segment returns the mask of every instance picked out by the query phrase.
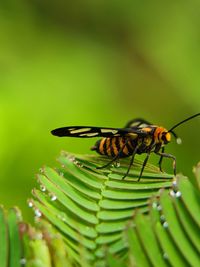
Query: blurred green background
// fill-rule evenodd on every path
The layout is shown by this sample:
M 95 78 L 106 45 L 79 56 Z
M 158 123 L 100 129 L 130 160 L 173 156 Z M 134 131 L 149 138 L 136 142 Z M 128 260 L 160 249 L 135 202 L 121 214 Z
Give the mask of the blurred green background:
M 195 0 L 189 1 L 179 0 L 163 2 L 158 0 L 152 1 L 134 1 L 130 0 L 120 1 L 78 0 L 72 1 L 62 0 L 52 1 L 38 0 L 22 1 L 1 0 L 0 5 L 0 166 L 0 202 L 7 207 L 15 205 L 21 207 L 25 220 L 30 220 L 32 213 L 28 208 L 26 202 L 27 198 L 31 196 L 31 190 L 36 183 L 35 175 L 43 165 L 57 166 L 56 158 L 62 149 L 78 153 L 93 153 L 89 149 L 97 139 L 84 139 L 57 138 L 50 135 L 50 130 L 57 127 L 75 125 L 85 125 L 123 127 L 128 120 L 137 117 L 142 117 L 154 123 L 168 128 L 183 119 L 200 111 L 199 107 L 200 87 L 200 2 Z M 191 167 L 199 161 L 200 133 L 200 119 L 196 118 L 175 131 L 183 138 L 183 143 L 180 147 L 173 141 L 165 150 L 177 156 L 177 168 L 186 174 L 191 176 Z M 165 169 L 172 172 L 172 162 L 165 160 Z M 158 158 L 152 156 L 151 162 L 157 162 Z

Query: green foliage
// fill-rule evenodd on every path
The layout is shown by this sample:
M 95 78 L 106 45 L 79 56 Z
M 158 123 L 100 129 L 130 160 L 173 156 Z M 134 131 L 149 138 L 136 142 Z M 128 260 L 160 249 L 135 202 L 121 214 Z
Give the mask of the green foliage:
M 159 173 L 157 168 L 148 165 L 140 182 L 137 182 L 141 164 L 136 162 L 129 175 L 124 181 L 122 177 L 126 171 L 130 160 L 125 160 L 120 162 L 120 166 L 113 167 L 97 171 L 96 166 L 101 166 L 109 159 L 105 158 L 90 156 L 74 156 L 63 153 L 59 159 L 62 167 L 56 170 L 47 167 L 43 168 L 38 176 L 38 181 L 43 192 L 37 189 L 33 189 L 34 200 L 31 200 L 37 215 L 38 211 L 50 221 L 64 236 L 67 244 L 71 249 L 75 250 L 75 259 L 80 259 L 80 244 L 87 250 L 86 254 L 89 261 L 96 264 L 104 261 L 106 253 L 116 254 L 124 257 L 127 253 L 127 245 L 123 237 L 123 232 L 126 227 L 127 223 L 133 215 L 136 209 L 142 213 L 148 212 L 148 200 L 154 195 L 158 195 L 159 188 L 169 188 L 172 184 L 172 175 L 163 174 Z
M 199 204 L 200 196 L 200 192 L 195 190 L 195 189 L 187 178 L 179 177 L 170 192 L 170 194 L 164 189 L 160 194 L 160 198 L 152 200 L 152 204 L 149 209 L 148 216 L 145 216 L 141 214 L 136 214 L 134 220 L 135 226 L 129 230 L 128 234 L 130 243 L 132 261 L 137 262 L 136 266 L 198 266 L 199 261 L 200 245 L 199 230 L 200 232 L 200 208 Z M 142 251 L 142 253 L 134 253 L 137 251 Z
M 18 210 L 14 209 L 7 212 L 0 208 L 0 243 L 6 245 L 0 248 L 0 262 L 6 267 L 8 262 L 13 266 L 19 266 L 25 263 L 27 267 L 40 266 L 53 266 L 57 267 L 72 266 L 80 266 L 84 267 L 95 266 L 136 266 L 140 267 L 151 266 L 198 266 L 200 247 L 199 233 L 200 229 L 200 190 L 190 182 L 188 178 L 181 175 L 175 177 L 165 173 L 160 173 L 157 167 L 148 164 L 141 180 L 137 182 L 139 171 L 141 167 L 141 162 L 136 161 L 128 177 L 124 180 L 120 179 L 126 170 L 129 162 L 125 160 L 107 169 L 97 170 L 96 167 L 106 163 L 108 158 L 83 155 L 71 155 L 63 152 L 59 158 L 61 167 L 54 169 L 45 166 L 37 176 L 39 187 L 33 189 L 33 198 L 28 201 L 35 213 L 35 227 L 23 223 Z M 196 181 L 199 181 L 199 164 L 195 169 Z

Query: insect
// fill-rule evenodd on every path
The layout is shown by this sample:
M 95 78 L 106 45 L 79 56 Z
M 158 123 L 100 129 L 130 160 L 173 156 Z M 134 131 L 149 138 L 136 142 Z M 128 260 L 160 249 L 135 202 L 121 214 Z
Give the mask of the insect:
M 177 128 L 180 125 L 200 115 L 199 113 L 185 119 L 180 122 L 176 124 L 169 130 L 168 130 L 163 127 L 152 124 L 149 122 L 140 118 L 132 120 L 127 123 L 124 128 L 90 127 L 92 126 L 74 126 L 58 128 L 51 131 L 52 134 L 59 137 L 65 137 L 63 136 L 73 137 L 88 138 L 99 137 L 103 137 L 102 139 L 98 140 L 94 146 L 91 149 L 102 155 L 110 157 L 111 159 L 107 164 L 97 168 L 104 168 L 108 166 L 120 158 L 131 157 L 128 169 L 124 176 L 121 178 L 123 179 L 127 176 L 134 161 L 135 154 L 139 154 L 146 153 L 146 157 L 143 163 L 138 180 L 139 181 L 142 176 L 143 171 L 146 165 L 150 155 L 153 152 L 159 156 L 160 156 L 159 163 L 160 172 L 162 169 L 162 162 L 163 158 L 171 158 L 173 161 L 173 167 L 174 175 L 176 175 L 176 159 L 173 155 L 165 153 L 165 145 L 171 141 L 171 134 L 177 139 L 177 143 L 181 143 L 181 139 L 177 136 L 173 129 Z

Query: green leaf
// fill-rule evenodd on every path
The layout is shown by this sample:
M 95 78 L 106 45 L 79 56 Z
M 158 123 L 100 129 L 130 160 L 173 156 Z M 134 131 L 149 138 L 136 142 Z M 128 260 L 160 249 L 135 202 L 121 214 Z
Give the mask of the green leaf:
M 108 162 L 109 158 L 89 156 L 71 155 L 63 152 L 59 158 L 61 166 L 55 170 L 48 167 L 42 168 L 42 173 L 37 176 L 41 191 L 37 189 L 33 190 L 34 199 L 32 202 L 35 210 L 50 222 L 56 227 L 63 236 L 66 242 L 75 252 L 70 255 L 75 261 L 80 263 L 81 254 L 79 249 L 80 245 L 87 249 L 87 258 L 96 264 L 105 265 L 107 261 L 103 261 L 106 252 L 105 247 L 109 246 L 108 250 L 110 254 L 117 255 L 120 259 L 128 257 L 128 250 L 127 245 L 123 237 L 123 232 L 126 228 L 127 223 L 132 217 L 136 209 L 143 213 L 147 213 L 149 199 L 153 196 L 159 195 L 159 189 L 164 188 L 168 189 L 172 184 L 172 176 L 164 173 L 160 173 L 156 167 L 149 165 L 145 168 L 144 175 L 140 182 L 137 182 L 142 163 L 137 161 L 134 165 L 129 175 L 122 181 L 122 177 L 129 165 L 129 160 L 121 160 L 120 167 L 101 169 L 96 169 L 96 166 L 100 166 Z
M 134 228 L 129 228 L 127 232 L 127 237 L 129 245 L 129 256 L 130 266 L 140 266 L 147 267 L 150 265 L 146 254 L 145 255 L 144 250 L 140 241 Z
M 161 251 L 159 246 L 158 245 L 157 240 L 152 230 L 152 226 L 150 218 L 143 215 L 139 213 L 134 220 L 136 224 L 135 230 L 139 240 L 140 240 L 142 246 L 145 253 L 146 254 L 149 261 L 153 266 L 167 266 L 167 264 L 163 260 L 163 256 L 162 251 Z
M 139 212 L 137 212 L 133 220 L 134 227 L 130 226 L 128 231 L 129 249 L 129 254 L 130 262 L 134 262 L 135 266 L 184 266 L 199 266 L 200 244 L 200 236 L 199 238 L 200 228 L 198 218 L 200 205 L 199 206 L 200 193 L 187 178 L 180 176 L 174 181 L 170 191 L 163 189 L 160 193 L 160 197 L 153 198 L 149 207 L 149 215 L 144 215 Z
M 124 180 L 120 179 L 130 163 L 127 159 L 122 160 L 120 167 L 112 167 L 104 169 L 96 169 L 101 163 L 105 164 L 109 159 L 102 157 L 79 156 L 62 153 L 60 160 L 62 166 L 55 170 L 48 167 L 43 168 L 37 178 L 40 187 L 32 189 L 33 199 L 29 200 L 29 206 L 33 207 L 35 214 L 35 228 L 21 222 L 20 212 L 16 209 L 12 209 L 7 213 L 0 207 L 0 244 L 5 244 L 0 249 L 0 258 L 2 267 L 18 267 L 25 262 L 27 267 L 57 267 L 74 266 L 87 267 L 91 266 L 98 267 L 111 266 L 158 267 L 172 266 L 176 267 L 189 266 L 198 266 L 199 262 L 200 248 L 200 190 L 198 186 L 198 166 L 195 170 L 196 178 L 193 184 L 185 177 L 180 175 L 172 179 L 171 175 L 160 173 L 157 168 L 147 164 L 143 178 L 137 183 L 137 176 L 142 164 L 137 161 L 134 165 L 129 176 Z
M 180 252 L 177 248 L 176 244 L 171 240 L 171 236 L 169 235 L 168 234 L 166 230 L 161 223 L 157 223 L 154 227 L 155 234 L 161 247 L 163 252 L 163 256 L 170 262 L 171 266 L 177 267 L 178 266 L 188 267 L 188 263 L 185 260 Z
M 169 197 L 167 192 L 163 192 L 161 196 L 160 202 L 162 207 L 162 212 L 165 217 L 167 230 L 173 241 L 176 245 L 182 254 L 182 255 L 188 263 L 192 263 L 192 266 L 197 266 L 199 261 L 199 256 L 195 251 L 191 245 L 191 243 L 187 235 L 186 235 L 184 230 L 177 217 L 177 215 L 173 205 L 173 201 L 171 201 Z M 187 251 L 187 253 L 184 252 Z

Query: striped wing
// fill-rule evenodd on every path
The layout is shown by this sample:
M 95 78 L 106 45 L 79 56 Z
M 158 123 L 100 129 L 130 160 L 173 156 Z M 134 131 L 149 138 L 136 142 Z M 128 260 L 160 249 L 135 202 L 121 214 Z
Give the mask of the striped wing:
M 63 136 L 74 137 L 88 138 L 95 137 L 106 137 L 119 136 L 127 134 L 127 131 L 124 129 L 100 127 L 81 126 L 72 126 L 70 127 L 66 127 L 58 128 L 54 130 L 51 131 L 52 134 L 56 136 L 63 137 Z
M 139 129 L 136 128 L 138 127 L 132 128 L 112 128 L 100 127 L 80 126 L 72 126 L 68 127 L 64 127 L 55 129 L 51 131 L 52 134 L 59 137 L 65 137 L 63 136 L 70 137 L 90 138 L 95 137 L 109 137 L 124 136 L 131 133 L 143 135 L 145 136 L 147 134 Z

